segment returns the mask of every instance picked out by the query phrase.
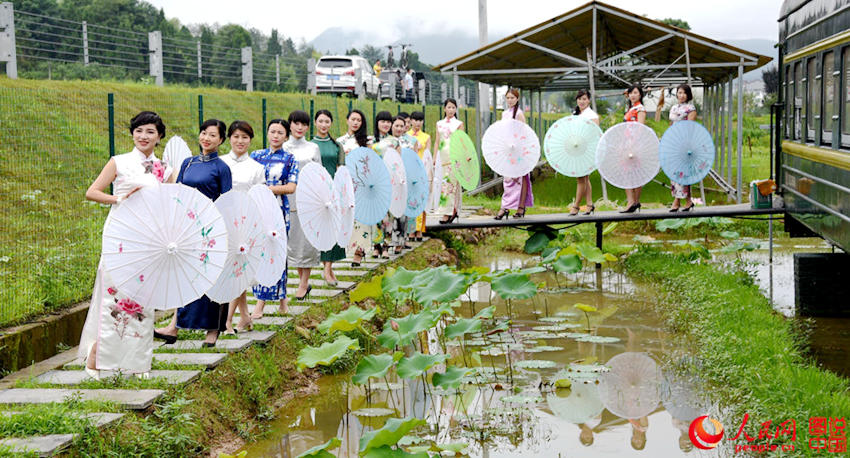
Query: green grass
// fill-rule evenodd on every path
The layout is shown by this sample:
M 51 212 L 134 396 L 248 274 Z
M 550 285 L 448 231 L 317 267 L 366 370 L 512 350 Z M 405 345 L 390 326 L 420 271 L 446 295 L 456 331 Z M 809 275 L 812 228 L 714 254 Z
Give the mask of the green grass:
M 659 286 L 662 294 L 658 310 L 666 319 L 668 324 L 697 354 L 693 369 L 707 384 L 720 404 L 723 425 L 740 425 L 745 413 L 749 413 L 751 426 L 770 420 L 776 425 L 788 419 L 795 419 L 797 423 L 797 451 L 808 452 L 808 418 L 815 417 L 850 417 L 850 381 L 820 368 L 803 354 L 804 338 L 796 331 L 794 322 L 776 314 L 747 273 L 723 270 L 711 265 L 686 263 L 673 255 L 644 248 L 628 258 L 626 263 L 629 273 L 640 276 Z M 753 436 L 753 429 L 747 430 Z
M 21 322 L 31 317 L 85 300 L 90 296 L 100 251 L 100 235 L 108 209 L 84 200 L 84 193 L 109 158 L 107 93 L 114 93 L 116 155 L 133 148 L 127 126 L 131 117 L 142 110 L 154 110 L 162 116 L 167 128 L 166 140 L 177 133 L 191 145 L 195 145 L 199 123 L 198 94 L 203 95 L 203 118 L 221 118 L 227 123 L 239 119 L 250 121 L 257 134 L 251 148 L 262 148 L 262 99 L 267 101 L 267 120 L 279 117 L 285 118 L 294 109 L 310 110 L 310 101 L 314 100 L 314 109 L 327 108 L 334 114 L 335 123 L 331 132 L 336 136 L 344 132 L 349 99 L 326 96 L 311 97 L 307 94 L 266 93 L 176 86 L 158 87 L 137 83 L 89 81 L 10 80 L 0 75 L 0 177 L 0 220 L 3 230 L 0 234 L 0 327 Z M 421 110 L 421 106 L 400 104 L 386 101 L 374 103 L 375 111 Z M 426 108 L 426 129 L 432 136 L 440 112 L 438 105 Z M 352 100 L 353 107 L 361 109 L 369 118 L 373 112 L 373 102 Z M 473 111 L 466 109 L 458 117 L 472 119 Z M 474 136 L 475 122 L 468 122 L 467 131 Z

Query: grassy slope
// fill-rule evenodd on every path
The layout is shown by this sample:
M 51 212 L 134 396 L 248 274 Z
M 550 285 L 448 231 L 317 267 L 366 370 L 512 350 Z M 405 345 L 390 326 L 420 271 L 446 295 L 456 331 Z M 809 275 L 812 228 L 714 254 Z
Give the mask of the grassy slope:
M 115 94 L 115 139 L 117 154 L 132 150 L 132 141 L 126 126 L 133 115 L 142 110 L 154 110 L 162 116 L 167 126 L 167 138 L 177 133 L 193 146 L 197 134 L 198 118 L 198 95 L 203 94 L 204 118 L 220 118 L 228 123 L 236 119 L 249 120 L 257 134 L 251 147 L 262 148 L 262 99 L 267 99 L 267 120 L 286 116 L 294 109 L 310 110 L 310 95 L 253 92 L 173 86 L 160 88 L 137 83 L 24 80 L 0 78 L 0 223 L 4 229 L 0 234 L 0 326 L 18 322 L 34 315 L 86 299 L 91 293 L 98 256 L 102 226 L 107 210 L 84 200 L 84 193 L 108 159 L 107 93 Z M 326 108 L 334 113 L 336 122 L 331 131 L 338 136 L 345 127 L 344 117 L 348 110 L 348 99 L 319 96 L 314 98 L 314 109 Z M 438 106 L 429 106 L 426 113 L 427 131 L 433 135 L 434 125 L 440 114 Z M 399 107 L 409 112 L 422 107 L 382 102 L 375 104 L 376 110 L 397 111 Z M 371 116 L 373 101 L 355 101 L 353 105 Z M 467 131 L 474 132 L 474 122 Z
M 659 309 L 673 329 L 683 334 L 697 352 L 698 374 L 713 387 L 727 416 L 723 421 L 728 433 L 734 436 L 746 412 L 751 416 L 747 431 L 753 436 L 758 424 L 771 420 L 775 426 L 789 418 L 797 421 L 797 452 L 808 452 L 808 423 L 810 417 L 850 417 L 850 382 L 831 372 L 820 369 L 801 352 L 803 340 L 793 327 L 793 322 L 776 314 L 750 278 L 743 272 L 722 272 L 712 265 L 692 264 L 679 260 L 673 255 L 647 250 L 642 250 L 628 258 L 626 264 L 630 273 L 642 276 L 659 285 L 664 295 Z

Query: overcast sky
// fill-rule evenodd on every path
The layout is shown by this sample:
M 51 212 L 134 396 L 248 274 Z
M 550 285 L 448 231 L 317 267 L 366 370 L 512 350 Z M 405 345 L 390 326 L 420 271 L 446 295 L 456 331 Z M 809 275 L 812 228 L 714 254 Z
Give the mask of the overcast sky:
M 365 0 L 287 0 L 283 1 L 251 0 L 145 0 L 162 8 L 169 19 L 175 17 L 185 24 L 208 23 L 234 23 L 268 32 L 275 27 L 285 36 L 310 41 L 324 30 L 331 27 L 348 27 L 375 35 L 375 44 L 403 38 L 404 29 L 412 24 L 427 31 L 442 31 L 478 36 L 478 0 L 383 1 Z M 607 3 L 653 18 L 673 17 L 687 20 L 695 33 L 720 40 L 758 38 L 777 40 L 777 19 L 782 0 L 721 0 L 699 1 L 665 0 L 606 0 Z M 488 0 L 489 41 L 493 41 L 522 29 L 541 22 L 584 4 L 587 0 Z M 404 7 L 417 4 L 416 9 Z

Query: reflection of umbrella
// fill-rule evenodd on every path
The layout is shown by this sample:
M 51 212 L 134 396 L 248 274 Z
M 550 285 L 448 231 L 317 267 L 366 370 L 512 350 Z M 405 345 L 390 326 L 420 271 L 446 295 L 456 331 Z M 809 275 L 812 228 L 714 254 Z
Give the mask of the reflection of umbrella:
M 464 189 L 469 190 L 475 189 L 478 185 L 480 181 L 480 167 L 477 152 L 474 144 L 466 132 L 461 130 L 457 130 L 451 134 L 449 141 L 449 155 L 458 181 Z
M 659 388 L 661 401 L 664 407 L 673 418 L 685 421 L 689 424 L 696 418 L 707 413 L 703 403 L 697 395 L 697 390 L 694 382 L 682 376 L 672 373 L 665 373 L 664 378 Z
M 657 175 L 659 170 L 658 149 L 658 141 L 657 137 L 652 129 L 638 122 L 628 122 L 618 124 L 608 129 L 599 141 L 596 154 L 596 163 L 600 173 L 605 180 L 620 188 L 627 189 L 636 188 L 644 185 Z
M 415 217 L 421 214 L 424 210 L 427 203 L 429 192 L 429 184 L 425 170 L 421 160 L 413 150 L 408 148 L 402 148 L 402 158 L 407 176 L 407 197 L 405 215 L 409 217 Z
M 573 382 L 570 388 L 570 393 L 568 397 L 559 397 L 557 392 L 553 393 L 549 393 L 546 397 L 547 404 L 554 415 L 571 423 L 578 424 L 584 423 L 593 418 L 597 417 L 602 411 L 604 407 L 600 398 L 597 385 L 594 383 L 587 383 Z
M 339 167 L 335 173 L 333 187 L 337 196 L 338 210 L 340 217 L 340 230 L 337 240 L 337 244 L 341 247 L 347 246 L 353 231 L 354 216 L 355 208 L 354 185 L 349 170 L 344 167 Z
M 185 141 L 179 136 L 175 135 L 167 142 L 163 154 L 163 160 L 173 168 L 175 173 L 179 172 L 182 162 L 187 158 L 192 156 L 191 150 Z
M 355 202 L 355 219 L 360 223 L 366 225 L 375 225 L 384 218 L 389 209 L 392 193 L 389 172 L 381 158 L 371 148 L 357 147 L 346 155 L 346 166 L 349 170 L 354 184 Z
M 267 236 L 260 210 L 246 192 L 231 190 L 218 198 L 215 202 L 216 207 L 219 211 L 227 228 L 228 236 L 228 253 L 223 270 L 214 284 L 206 293 L 208 297 L 214 301 L 222 303 L 231 301 L 242 294 L 255 279 L 255 273 L 258 265 L 265 264 L 262 255 Z
M 383 155 L 383 160 L 390 174 L 390 180 L 392 188 L 392 197 L 389 209 L 390 213 L 397 218 L 404 216 L 405 211 L 407 204 L 407 192 L 408 190 L 406 174 L 403 161 L 400 155 L 395 149 L 387 148 Z
M 486 131 L 482 139 L 482 149 L 485 160 L 492 170 L 501 175 L 508 177 L 520 177 L 525 175 L 535 168 L 540 156 L 540 142 L 533 129 L 523 122 L 512 119 L 505 119 L 492 124 Z
M 581 177 L 589 175 L 596 167 L 596 148 L 602 133 L 601 129 L 596 124 L 586 117 L 574 116 L 569 116 L 559 120 L 549 128 L 544 138 L 544 152 L 547 160 L 557 172 L 570 177 Z
M 611 371 L 601 374 L 598 388 L 600 397 L 604 405 L 611 413 L 626 419 L 636 419 L 646 416 L 654 410 L 660 402 L 659 395 L 660 371 L 655 361 L 645 353 L 627 352 L 612 357 L 606 365 L 610 367 Z
M 700 124 L 694 121 L 686 120 L 674 123 L 662 136 L 659 146 L 659 158 L 662 169 L 669 178 L 677 183 L 684 185 L 691 185 L 699 182 L 708 174 L 714 161 L 715 148 L 710 133 Z
M 263 245 L 261 257 L 264 261 L 256 267 L 255 278 L 260 285 L 271 285 L 280 280 L 286 267 L 287 245 L 287 234 L 285 221 L 279 202 L 266 184 L 257 184 L 250 188 L 248 193 L 260 211 L 264 229 L 267 236 Z
M 316 249 L 326 251 L 331 249 L 335 245 L 339 235 L 341 222 L 338 210 L 337 196 L 333 188 L 333 180 L 327 170 L 323 166 L 310 161 L 299 173 L 299 181 L 298 196 L 296 203 L 300 224 L 306 238 Z
M 440 203 L 444 175 L 442 163 L 441 153 L 438 151 L 434 159 L 434 163 L 433 174 L 431 182 L 431 188 L 428 208 L 433 210 L 439 207 Z
M 113 280 L 117 289 L 139 304 L 159 309 L 171 309 L 180 307 L 201 297 L 213 284 L 221 272 L 227 255 L 228 238 L 225 223 L 212 201 L 195 189 L 182 184 L 164 184 L 159 186 L 144 187 L 114 210 L 104 231 L 102 242 L 104 268 Z

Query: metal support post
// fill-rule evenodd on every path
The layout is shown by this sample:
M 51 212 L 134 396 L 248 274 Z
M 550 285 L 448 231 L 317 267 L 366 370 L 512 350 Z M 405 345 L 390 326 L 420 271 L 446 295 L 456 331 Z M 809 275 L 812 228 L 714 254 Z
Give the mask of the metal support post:
M 397 101 L 397 85 L 398 87 L 397 74 L 394 72 L 390 72 L 389 77 L 390 92 L 390 96 L 392 101 Z
M 89 55 L 88 38 L 87 25 L 87 21 L 82 21 L 82 32 L 83 50 L 83 54 L 84 66 L 89 66 Z
M 198 97 L 198 122 L 199 130 L 201 125 L 202 125 L 204 121 L 203 96 L 199 94 Z
M 150 76 L 155 76 L 155 84 L 162 87 L 164 83 L 163 72 L 162 45 L 162 35 L 160 31 L 154 31 L 149 33 L 149 70 Z
M 275 56 L 276 76 L 276 82 L 277 86 L 280 86 L 280 56 L 279 54 Z
M 312 121 L 314 118 L 314 100 L 310 98 L 309 110 L 310 120 Z M 314 128 L 315 124 L 314 122 L 310 122 L 309 127 L 309 138 L 312 139 L 314 135 Z
M 6 62 L 6 73 L 9 78 L 13 79 L 17 79 L 17 64 L 14 16 L 14 5 L 10 2 L 0 3 L 0 62 Z
M 246 87 L 247 92 L 253 92 L 253 54 L 251 46 L 241 48 L 242 77 L 242 82 Z
M 316 59 L 312 58 L 307 60 L 307 69 L 308 73 L 307 78 L 307 86 L 306 90 L 315 96 L 317 92 L 316 87 Z
M 497 116 L 497 105 L 498 95 L 496 90 L 497 88 L 494 84 L 492 92 L 492 119 L 498 119 Z M 505 106 L 506 110 L 507 106 Z
M 542 90 L 538 90 L 538 115 L 537 130 L 538 138 L 543 138 L 543 120 L 542 116 L 543 112 L 542 93 Z
M 197 42 L 197 75 L 199 80 L 202 79 L 202 53 L 201 42 L 199 39 Z
M 355 70 L 355 93 L 359 100 L 365 100 L 366 95 L 363 86 L 363 73 L 361 68 L 357 67 Z
M 721 83 L 717 85 L 719 90 L 718 109 L 719 119 L 718 126 L 719 130 L 716 136 L 716 141 L 720 146 L 720 152 L 719 159 L 717 162 L 717 173 L 722 177 L 724 168 L 724 164 L 726 147 L 726 110 L 726 90 L 725 83 Z
M 459 91 L 460 91 L 459 84 L 459 77 L 456 71 L 454 72 L 453 73 L 453 89 L 454 93 L 453 97 L 457 100 L 462 97 L 462 96 Z
M 599 250 L 602 250 L 603 242 L 603 227 L 602 222 L 598 221 L 595 223 L 596 235 L 596 245 Z M 602 267 L 601 263 L 596 263 L 595 266 L 597 284 L 597 288 L 601 288 L 601 279 Z
M 587 56 L 588 77 L 590 90 L 590 98 L 592 109 L 598 113 L 597 109 L 596 98 L 595 85 L 594 64 L 593 57 L 590 50 L 586 50 Z M 608 197 L 606 181 L 600 174 L 600 181 L 602 190 L 603 200 L 608 201 Z M 595 22 L 596 13 L 595 6 L 594 9 L 594 29 L 595 31 L 596 20 Z
M 262 98 L 262 117 L 263 121 L 262 122 L 263 140 L 262 142 L 263 148 L 267 148 L 267 130 L 265 127 L 267 124 L 267 102 L 266 98 Z
M 418 81 L 419 89 L 418 87 L 419 102 L 421 103 L 425 103 L 426 101 L 426 83 L 425 79 L 421 79 Z M 410 103 L 410 101 L 407 102 Z
M 736 195 L 738 205 L 742 202 L 743 187 L 742 178 L 742 162 L 743 140 L 743 103 L 744 105 L 743 98 L 744 84 L 743 77 L 743 58 L 742 58 L 738 67 L 738 85 L 737 140 L 737 178 L 736 182 L 738 191 Z
M 441 82 L 441 95 L 440 102 L 444 101 L 447 97 L 448 92 L 447 89 L 447 83 L 443 82 L 442 84 Z
M 733 142 L 732 127 L 732 111 L 734 106 L 733 102 L 734 78 L 730 77 L 728 85 L 729 87 L 727 93 L 728 102 L 727 105 L 727 144 L 726 167 L 726 181 L 731 184 L 732 180 L 731 165 L 731 161 L 733 149 L 732 142 Z
M 465 106 L 467 105 L 466 96 L 466 88 L 464 87 L 460 87 L 459 90 L 459 94 L 454 98 L 458 101 L 459 107 L 461 106 Z M 440 105 L 442 106 L 444 102 L 444 100 Z M 467 124 L 464 125 L 468 126 Z

